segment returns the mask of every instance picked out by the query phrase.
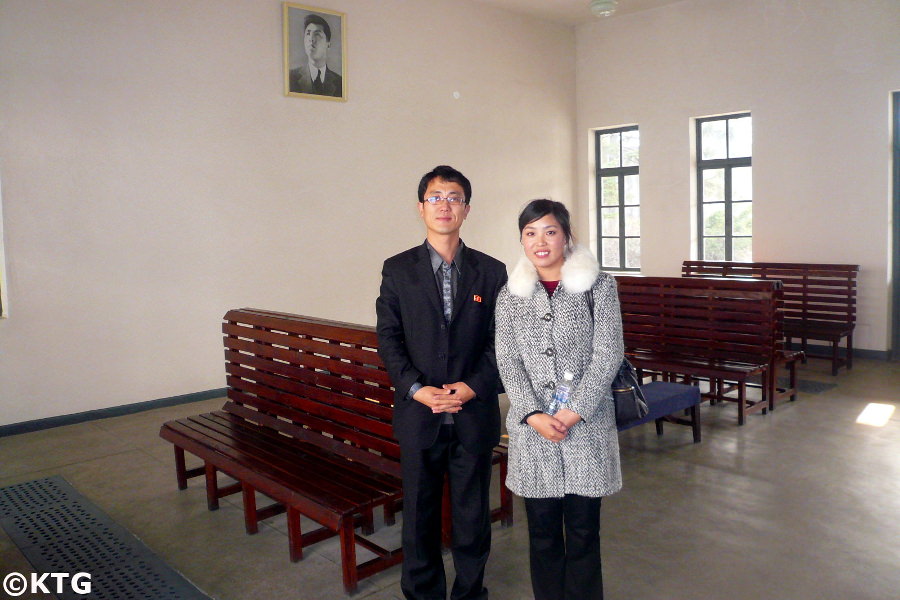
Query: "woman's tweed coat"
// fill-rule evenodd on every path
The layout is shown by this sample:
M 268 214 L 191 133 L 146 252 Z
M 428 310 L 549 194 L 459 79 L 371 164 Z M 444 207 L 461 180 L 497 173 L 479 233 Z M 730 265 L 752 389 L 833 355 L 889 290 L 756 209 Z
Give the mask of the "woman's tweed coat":
M 592 497 L 606 496 L 621 490 L 622 482 L 611 383 L 623 358 L 623 339 L 620 310 L 614 277 L 601 272 L 591 251 L 577 246 L 563 265 L 561 282 L 551 298 L 547 295 L 531 262 L 523 257 L 513 271 L 506 286 L 501 290 L 496 307 L 496 354 L 500 373 L 510 401 L 507 424 L 510 441 L 507 487 L 519 496 L 535 498 L 559 497 L 570 494 Z M 576 374 L 568 407 L 584 419 L 570 429 L 565 439 L 558 443 L 547 440 L 522 420 L 527 414 L 548 408 L 557 381 L 561 380 L 566 370 Z M 593 324 L 586 296 L 588 290 L 594 297 Z

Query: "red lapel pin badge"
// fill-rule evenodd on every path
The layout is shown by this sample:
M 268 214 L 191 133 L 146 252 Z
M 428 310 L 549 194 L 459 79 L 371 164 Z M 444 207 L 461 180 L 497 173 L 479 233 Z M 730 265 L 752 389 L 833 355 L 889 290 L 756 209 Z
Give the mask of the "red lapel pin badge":
M 482 298 L 481 296 L 476 294 L 476 295 L 473 296 L 473 300 L 476 302 L 480 303 L 482 302 Z

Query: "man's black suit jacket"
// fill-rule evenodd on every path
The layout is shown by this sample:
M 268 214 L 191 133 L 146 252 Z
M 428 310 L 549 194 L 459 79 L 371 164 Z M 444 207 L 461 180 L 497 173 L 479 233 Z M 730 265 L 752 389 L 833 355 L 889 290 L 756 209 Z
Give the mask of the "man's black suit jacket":
M 427 247 L 423 244 L 388 259 L 384 263 L 380 293 L 376 303 L 379 354 L 385 364 L 395 388 L 393 429 L 402 447 L 421 449 L 430 448 L 436 441 L 443 415 L 406 396 L 413 382 L 439 387 L 446 383 L 465 382 L 477 394 L 453 416 L 458 438 L 465 449 L 474 453 L 487 452 L 499 442 L 500 418 L 498 399 L 499 379 L 494 351 L 494 311 L 497 295 L 506 281 L 506 269 L 503 263 L 481 252 L 462 246 L 462 262 L 451 321 L 446 323 Z
M 290 71 L 289 86 L 289 90 L 292 92 L 321 95 L 337 97 L 342 97 L 342 77 L 329 68 L 326 69 L 324 79 L 322 92 L 315 91 L 308 65 L 304 64 Z

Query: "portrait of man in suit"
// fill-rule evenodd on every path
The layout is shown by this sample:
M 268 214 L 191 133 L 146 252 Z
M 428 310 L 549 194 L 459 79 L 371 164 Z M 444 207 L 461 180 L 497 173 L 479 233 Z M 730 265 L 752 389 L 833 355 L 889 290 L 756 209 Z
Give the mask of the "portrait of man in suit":
M 336 98 L 344 98 L 344 82 L 341 74 L 342 66 L 341 30 L 342 16 L 304 10 L 296 6 L 286 5 L 287 39 L 290 68 L 288 76 L 288 92 Z
M 384 261 L 380 292 L 376 305 L 379 352 L 395 389 L 392 431 L 400 444 L 404 496 L 402 539 L 404 557 L 400 584 L 406 600 L 446 598 L 446 582 L 441 553 L 441 501 L 445 475 L 449 482 L 452 523 L 452 552 L 456 573 L 450 596 L 451 600 L 486 600 L 488 593 L 482 582 L 491 542 L 489 495 L 492 452 L 500 437 L 499 378 L 494 351 L 494 310 L 496 298 L 506 279 L 505 264 L 462 243 L 459 231 L 470 212 L 471 184 L 463 174 L 449 166 L 439 166 L 423 176 L 418 187 L 418 210 L 426 231 L 425 242 Z

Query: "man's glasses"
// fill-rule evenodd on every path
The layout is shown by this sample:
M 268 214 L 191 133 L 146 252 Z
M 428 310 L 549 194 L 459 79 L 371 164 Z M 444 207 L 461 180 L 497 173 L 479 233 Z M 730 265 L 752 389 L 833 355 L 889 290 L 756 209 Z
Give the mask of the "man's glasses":
M 428 204 L 436 205 L 444 201 L 451 205 L 460 205 L 465 203 L 465 198 L 461 196 L 454 196 L 456 195 L 447 196 L 433 195 L 424 199 L 424 201 L 430 203 Z

